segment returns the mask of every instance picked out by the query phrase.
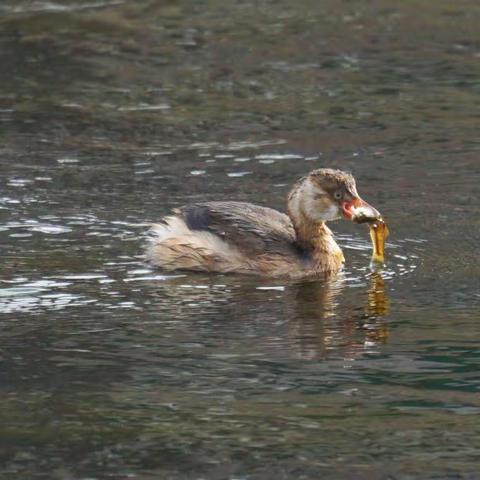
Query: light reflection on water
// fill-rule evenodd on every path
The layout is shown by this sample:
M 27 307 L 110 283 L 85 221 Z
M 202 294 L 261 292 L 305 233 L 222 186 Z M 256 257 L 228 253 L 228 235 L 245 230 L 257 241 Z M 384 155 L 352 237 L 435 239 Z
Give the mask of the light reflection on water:
M 286 2 L 237 2 L 7 1 L 1 3 L 0 144 L 0 398 L 0 476 L 8 478 L 333 478 L 477 478 L 480 429 L 474 419 L 479 410 L 478 289 L 478 114 L 477 3 L 413 2 Z M 391 230 L 384 269 L 371 272 L 368 229 L 341 222 L 332 225 L 347 259 L 345 272 L 330 281 L 287 282 L 283 279 L 159 272 L 142 261 L 148 226 L 176 206 L 192 201 L 236 199 L 284 209 L 286 193 L 294 180 L 318 166 L 340 167 L 356 174 L 360 194 L 383 212 Z
M 0 296 L 3 300 L 0 304 L 0 312 L 10 313 L 16 310 L 32 312 L 43 309 L 87 306 L 96 299 L 77 295 L 67 290 L 76 290 L 78 286 L 88 284 L 90 293 L 96 290 L 107 296 L 110 288 L 114 293 L 117 283 L 166 282 L 187 276 L 185 272 L 177 274 L 163 274 L 150 269 L 142 260 L 142 239 L 148 228 L 148 224 L 135 224 L 121 221 L 101 222 L 93 215 L 61 218 L 51 215 L 41 217 L 53 223 L 30 219 L 17 222 L 6 222 L 0 229 L 10 238 L 29 238 L 36 232 L 45 236 L 39 243 L 47 241 L 50 235 L 58 236 L 71 233 L 66 240 L 57 239 L 61 244 L 65 242 L 74 247 L 77 242 L 78 233 L 82 232 L 85 237 L 113 238 L 123 241 L 136 240 L 137 254 L 132 257 L 124 256 L 124 262 L 108 261 L 96 272 L 65 273 L 58 275 L 52 274 L 35 281 L 27 277 L 18 277 L 1 281 L 5 284 L 16 284 L 13 288 L 0 288 Z M 362 287 L 370 282 L 375 283 L 375 275 L 369 280 L 368 258 L 371 248 L 368 240 L 343 234 L 337 238 L 344 249 L 362 252 L 362 262 L 357 262 L 354 269 L 346 269 L 335 281 L 353 287 Z M 389 243 L 390 259 L 389 264 L 384 266 L 380 278 L 390 279 L 397 275 L 404 275 L 415 270 L 419 256 L 406 249 L 403 255 L 393 252 L 402 250 L 402 244 Z M 285 290 L 286 286 L 258 286 L 257 290 Z M 108 270 L 117 267 L 125 265 L 113 279 L 107 274 Z M 339 294 L 344 289 L 327 284 L 324 288 Z M 328 294 L 320 304 L 325 305 L 326 310 L 331 303 Z M 198 284 L 195 288 L 209 288 L 209 286 Z M 260 278 L 255 280 L 261 284 L 266 281 Z M 124 302 L 124 306 L 134 306 L 129 302 Z

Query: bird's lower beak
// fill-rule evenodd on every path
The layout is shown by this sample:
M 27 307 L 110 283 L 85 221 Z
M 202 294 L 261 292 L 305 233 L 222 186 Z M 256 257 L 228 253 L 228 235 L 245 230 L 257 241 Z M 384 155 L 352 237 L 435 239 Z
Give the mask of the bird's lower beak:
M 378 220 L 382 218 L 381 214 L 374 208 L 366 202 L 360 198 L 356 198 L 351 201 L 347 202 L 343 202 L 342 207 L 342 211 L 345 218 L 351 220 L 356 223 L 361 223 L 372 222 Z

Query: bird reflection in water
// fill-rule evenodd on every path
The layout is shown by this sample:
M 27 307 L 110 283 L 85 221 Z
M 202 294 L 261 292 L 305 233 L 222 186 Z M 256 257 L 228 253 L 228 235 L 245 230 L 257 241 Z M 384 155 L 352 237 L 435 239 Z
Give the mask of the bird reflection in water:
M 389 314 L 389 300 L 386 292 L 384 280 L 379 272 L 372 272 L 368 279 L 369 283 L 367 292 L 363 291 L 362 305 L 348 305 L 345 293 L 346 281 L 344 277 L 339 277 L 323 282 L 310 282 L 296 285 L 295 298 L 295 311 L 292 315 L 289 324 L 289 342 L 294 352 L 299 358 L 308 359 L 323 358 L 334 355 L 346 358 L 354 358 L 366 353 L 372 353 L 378 350 L 379 345 L 386 343 L 388 339 L 388 327 L 383 318 Z M 342 305 L 338 305 L 341 297 Z
M 233 353 L 244 352 L 252 347 L 252 335 L 255 339 L 254 345 L 258 346 L 265 355 L 285 354 L 285 346 L 289 355 L 304 359 L 320 359 L 329 357 L 354 358 L 364 354 L 376 352 L 388 339 L 388 326 L 384 319 L 389 313 L 389 302 L 384 281 L 380 272 L 371 272 L 366 279 L 369 285 L 353 287 L 344 276 L 338 275 L 328 280 L 305 281 L 281 286 L 259 286 L 257 279 L 244 278 L 241 284 L 237 276 L 217 278 L 199 274 L 187 277 L 172 278 L 167 282 L 151 282 L 152 300 L 162 314 L 159 320 L 159 325 L 167 325 L 169 319 L 180 325 L 189 325 L 188 329 L 174 330 L 179 335 L 192 334 L 197 342 L 208 341 L 209 345 L 218 340 L 225 349 L 225 338 L 235 339 L 231 345 Z M 248 329 L 249 337 L 244 335 Z

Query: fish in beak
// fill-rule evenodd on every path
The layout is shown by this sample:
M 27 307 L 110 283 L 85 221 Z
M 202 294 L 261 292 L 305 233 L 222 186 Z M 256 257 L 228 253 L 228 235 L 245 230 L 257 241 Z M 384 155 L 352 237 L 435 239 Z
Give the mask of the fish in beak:
M 342 211 L 345 218 L 349 219 L 358 224 L 367 223 L 369 224 L 371 238 L 373 250 L 372 257 L 372 261 L 377 264 L 384 264 L 384 249 L 385 241 L 389 234 L 388 228 L 380 213 L 373 207 L 359 197 L 357 197 L 350 201 L 344 201 L 342 204 Z

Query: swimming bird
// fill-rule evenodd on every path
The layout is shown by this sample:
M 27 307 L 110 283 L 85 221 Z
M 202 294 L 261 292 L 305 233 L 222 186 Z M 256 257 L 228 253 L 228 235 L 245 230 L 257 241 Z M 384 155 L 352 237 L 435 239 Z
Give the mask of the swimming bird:
M 327 276 L 340 270 L 345 260 L 342 252 L 326 223 L 342 218 L 359 223 L 374 221 L 381 218 L 378 211 L 360 198 L 353 175 L 342 171 L 328 168 L 320 168 L 308 173 L 294 184 L 287 198 L 287 214 L 270 208 L 245 202 L 227 201 L 215 201 L 189 204 L 173 210 L 173 214 L 166 217 L 159 223 L 152 226 L 152 239 L 147 251 L 147 259 L 153 265 L 168 271 L 176 270 L 252 274 L 274 277 L 299 278 L 317 276 Z

